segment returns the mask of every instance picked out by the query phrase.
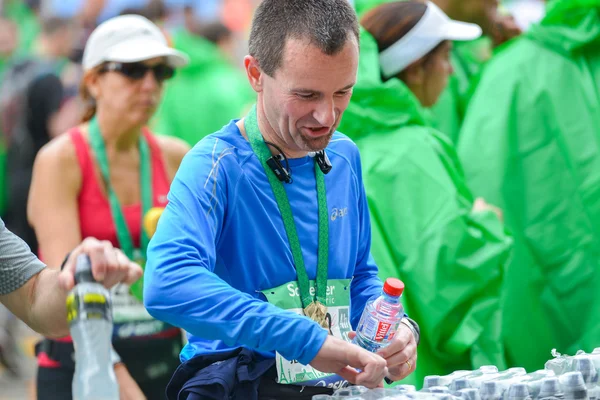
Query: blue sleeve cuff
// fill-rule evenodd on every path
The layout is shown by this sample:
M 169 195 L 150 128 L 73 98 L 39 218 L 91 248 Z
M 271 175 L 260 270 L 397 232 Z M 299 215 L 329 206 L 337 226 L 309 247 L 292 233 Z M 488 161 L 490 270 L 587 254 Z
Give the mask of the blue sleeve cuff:
M 315 358 L 317 354 L 320 350 L 323 345 L 329 334 L 326 330 L 315 324 L 310 340 L 306 344 L 302 350 L 299 357 L 297 359 L 302 365 L 308 365 Z

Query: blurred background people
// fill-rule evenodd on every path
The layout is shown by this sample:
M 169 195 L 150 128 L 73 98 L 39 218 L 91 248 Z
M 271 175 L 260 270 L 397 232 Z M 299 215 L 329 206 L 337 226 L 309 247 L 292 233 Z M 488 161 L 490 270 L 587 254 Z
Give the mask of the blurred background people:
M 470 41 L 458 41 L 454 43 L 451 53 L 451 61 L 454 71 L 450 77 L 447 87 L 435 105 L 426 107 L 431 108 L 431 112 L 426 112 L 426 116 L 439 130 L 445 134 L 455 143 L 457 139 L 471 95 L 479 74 L 485 62 L 491 58 L 493 47 L 501 44 L 520 34 L 521 30 L 511 16 L 500 12 L 498 0 L 431 0 L 437 5 L 452 19 L 479 25 L 483 31 L 483 37 Z M 356 0 L 357 11 L 360 15 L 375 5 L 393 0 Z
M 366 12 L 360 22 L 366 31 L 362 34 L 359 78 L 339 129 L 355 141 L 361 152 L 364 179 L 371 216 L 373 236 L 371 251 L 379 267 L 381 276 L 397 276 L 405 282 L 407 289 L 403 296 L 407 313 L 418 316 L 423 325 L 417 371 L 402 382 L 420 386 L 425 375 L 446 374 L 458 369 L 471 369 L 487 364 L 505 366 L 503 346 L 500 341 L 500 294 L 503 278 L 503 269 L 511 250 L 511 241 L 506 235 L 497 209 L 481 199 L 475 199 L 465 182 L 461 164 L 451 141 L 427 120 L 425 108 L 434 105 L 445 88 L 452 70 L 450 55 L 453 40 L 473 40 L 482 34 L 477 25 L 452 21 L 433 3 L 407 1 L 387 3 Z
M 91 35 L 84 52 L 83 65 L 85 73 L 81 88 L 81 98 L 86 101 L 83 122 L 43 148 L 36 158 L 28 206 L 28 216 L 37 236 L 41 256 L 50 265 L 59 265 L 66 252 L 82 239 L 90 236 L 105 240 L 122 249 L 127 256 L 143 265 L 149 236 L 143 229 L 144 219 L 166 205 L 170 183 L 188 146 L 177 139 L 155 136 L 145 127 L 159 105 L 165 81 L 172 77 L 176 69 L 187 64 L 187 56 L 167 46 L 166 39 L 158 27 L 144 17 L 130 15 L 113 18 L 100 25 Z M 141 303 L 141 283 L 131 288 L 122 284 L 112 291 L 114 328 L 113 345 L 123 362 L 114 366 L 123 399 L 164 399 L 164 391 L 172 373 L 179 364 L 178 354 L 182 346 L 181 330 L 151 318 Z M 74 365 L 71 356 L 74 348 L 69 337 L 61 340 L 43 340 L 38 349 L 38 399 L 70 399 Z
M 76 97 L 81 74 L 78 66 L 71 62 L 69 58 L 74 47 L 74 40 L 77 36 L 75 24 L 68 19 L 54 18 L 42 19 L 40 35 L 36 38 L 32 54 L 15 58 L 5 69 L 0 85 L 0 113 L 1 129 L 7 149 L 6 172 L 9 177 L 7 181 L 7 201 L 4 219 L 8 228 L 23 239 L 33 251 L 37 253 L 37 244 L 35 234 L 29 225 L 26 213 L 27 201 L 34 160 L 38 151 L 53 138 L 75 124 L 80 114 Z
M 548 357 L 549 349 L 556 348 L 562 353 L 574 353 L 580 349 L 589 351 L 598 346 L 600 305 L 600 255 L 600 174 L 600 26 L 600 0 L 556 0 L 550 2 L 546 17 L 526 34 L 498 53 L 487 66 L 470 104 L 458 142 L 459 154 L 464 164 L 466 176 L 475 193 L 498 205 L 504 210 L 507 225 L 515 236 L 515 255 L 507 270 L 506 285 L 503 291 L 503 332 L 509 363 L 530 369 L 539 368 Z
M 166 88 L 164 99 L 156 117 L 156 131 L 174 136 L 182 139 L 192 146 L 205 136 L 220 129 L 229 122 L 231 118 L 242 117 L 255 100 L 255 95 L 247 83 L 243 70 L 234 64 L 232 60 L 235 54 L 234 34 L 221 22 L 199 23 L 192 30 L 182 29 L 173 34 L 172 41 L 174 47 L 190 55 L 190 64 L 181 70 Z

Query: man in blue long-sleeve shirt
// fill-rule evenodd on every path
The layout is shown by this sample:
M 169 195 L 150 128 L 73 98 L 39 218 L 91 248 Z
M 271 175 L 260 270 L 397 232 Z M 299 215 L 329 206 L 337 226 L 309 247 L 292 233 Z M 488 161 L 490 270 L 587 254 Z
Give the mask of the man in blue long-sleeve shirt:
M 187 330 L 189 342 L 181 354 L 183 363 L 166 393 L 174 399 L 181 390 L 207 399 L 243 394 L 245 398 L 308 398 L 317 393 L 328 393 L 349 381 L 374 388 L 386 377 L 398 381 L 413 371 L 416 360 L 416 326 L 409 322 L 401 325 L 391 345 L 374 355 L 348 342 L 369 298 L 380 293 L 382 285 L 370 253 L 371 231 L 358 151 L 353 142 L 335 130 L 350 99 L 358 67 L 358 26 L 354 12 L 346 0 L 263 0 L 255 14 L 245 66 L 250 84 L 258 94 L 256 107 L 242 120 L 235 121 L 202 140 L 185 158 L 172 184 L 167 205 L 148 250 L 144 289 L 144 302 L 151 315 Z M 240 372 L 239 364 L 252 366 Z

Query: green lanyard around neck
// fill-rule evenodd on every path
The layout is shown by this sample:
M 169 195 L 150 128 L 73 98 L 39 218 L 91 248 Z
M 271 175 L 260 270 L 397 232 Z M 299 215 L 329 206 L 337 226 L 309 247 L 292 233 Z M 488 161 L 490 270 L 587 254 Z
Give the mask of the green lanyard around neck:
M 326 290 L 328 274 L 329 233 L 327 204 L 324 174 L 315 162 L 314 168 L 317 189 L 318 209 L 318 261 L 316 283 L 316 302 L 310 294 L 310 285 L 303 257 L 302 250 L 288 197 L 283 184 L 267 164 L 267 160 L 273 155 L 265 142 L 258 126 L 256 104 L 245 118 L 244 123 L 247 136 L 254 152 L 259 159 L 266 174 L 278 205 L 284 224 L 295 265 L 302 304 L 306 315 L 322 325 L 326 324 L 325 320 L 326 310 Z
M 146 138 L 142 134 L 139 139 L 140 169 L 140 182 L 142 202 L 141 229 L 141 236 L 140 240 L 141 250 L 141 255 L 136 254 L 135 246 L 118 198 L 110 182 L 110 170 L 104 141 L 100 129 L 97 118 L 93 118 L 89 124 L 90 144 L 98 162 L 103 179 L 106 185 L 112 216 L 116 229 L 118 242 L 121 249 L 131 260 L 137 261 L 140 256 L 145 259 L 147 246 L 149 239 L 143 227 L 143 217 L 152 207 L 152 184 L 150 151 Z

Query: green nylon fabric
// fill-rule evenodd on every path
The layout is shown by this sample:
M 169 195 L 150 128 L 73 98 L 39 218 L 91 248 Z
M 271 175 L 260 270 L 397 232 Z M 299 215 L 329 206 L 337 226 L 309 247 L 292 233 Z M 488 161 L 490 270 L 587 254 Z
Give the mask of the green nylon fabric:
M 423 115 L 434 127 L 448 136 L 452 142 L 456 143 L 468 104 L 470 98 L 476 85 L 477 79 L 486 61 L 492 56 L 492 44 L 489 38 L 483 37 L 477 40 L 466 42 L 454 42 L 451 54 L 451 62 L 455 72 L 449 78 L 448 85 L 434 106 L 427 110 L 423 111 Z M 362 16 L 370 10 L 382 4 L 398 0 L 356 0 L 355 7 L 358 15 Z
M 451 54 L 451 61 L 454 72 L 449 78 L 448 85 L 436 103 L 431 109 L 433 116 L 434 126 L 440 131 L 447 135 L 453 143 L 457 143 L 460 130 L 471 97 L 474 91 L 479 75 L 483 68 L 484 64 L 491 56 L 492 48 L 490 39 L 484 37 L 470 42 L 454 42 Z
M 503 332 L 508 361 L 512 365 L 525 367 L 529 370 L 541 368 L 554 347 L 562 353 L 574 354 L 579 349 L 590 351 L 599 345 L 600 329 L 600 172 L 600 0 L 557 0 L 549 5 L 547 17 L 527 34 L 513 42 L 494 57 L 486 67 L 470 105 L 459 139 L 458 148 L 468 182 L 475 194 L 503 208 L 507 225 L 515 236 L 515 255 L 508 268 L 503 296 Z
M 305 310 L 315 299 L 310 295 L 309 281 L 303 257 L 302 250 L 291 208 L 284 186 L 267 164 L 267 160 L 271 157 L 271 153 L 260 132 L 257 117 L 256 106 L 253 106 L 244 121 L 247 135 L 254 152 L 261 162 L 268 179 L 279 208 L 282 217 L 296 269 L 301 299 Z M 318 251 L 318 259 L 316 283 L 316 300 L 326 306 L 326 294 L 328 274 L 329 234 L 329 223 L 324 174 L 315 162 L 314 166 L 316 183 L 319 218 L 318 237 L 319 242 Z
M 504 266 L 509 256 L 511 243 L 497 217 L 490 212 L 471 213 L 474 198 L 465 183 L 461 165 L 451 142 L 428 124 L 425 111 L 410 90 L 397 78 L 381 83 L 377 47 L 373 38 L 364 30 L 361 34 L 361 55 L 358 80 L 351 102 L 343 117 L 340 129 L 354 140 L 361 152 L 364 179 L 372 223 L 372 253 L 379 267 L 381 278 L 397 277 L 405 281 L 404 303 L 407 313 L 420 324 L 422 333 L 417 371 L 403 381 L 420 387 L 425 375 L 449 373 L 457 369 L 472 369 L 484 364 L 494 364 L 503 369 L 505 365 L 500 328 L 500 295 Z
M 179 31 L 173 37 L 174 47 L 190 55 L 190 65 L 178 70 L 174 78 L 167 82 L 163 99 L 153 123 L 154 131 L 180 138 L 192 146 L 207 135 L 219 130 L 233 118 L 241 118 L 255 101 L 256 97 L 242 69 L 232 66 L 212 43 L 185 31 Z

